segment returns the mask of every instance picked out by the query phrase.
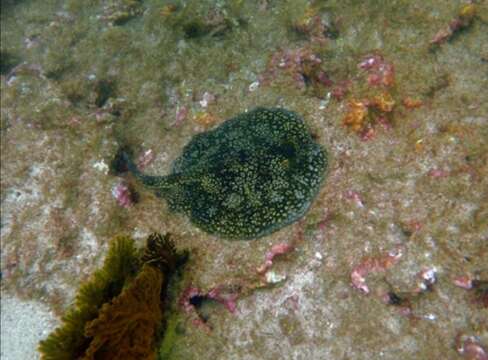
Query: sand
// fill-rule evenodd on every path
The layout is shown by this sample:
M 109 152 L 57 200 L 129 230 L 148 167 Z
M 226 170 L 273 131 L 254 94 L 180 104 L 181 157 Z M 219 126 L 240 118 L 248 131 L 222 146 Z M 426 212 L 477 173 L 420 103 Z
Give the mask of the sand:
M 38 342 L 43 339 L 53 330 L 56 325 L 53 315 L 46 306 L 38 302 L 32 301 L 22 301 L 14 297 L 6 296 L 2 296 L 1 303 L 1 335 L 0 358 L 3 360 L 23 360 L 38 359 L 39 355 L 36 350 Z

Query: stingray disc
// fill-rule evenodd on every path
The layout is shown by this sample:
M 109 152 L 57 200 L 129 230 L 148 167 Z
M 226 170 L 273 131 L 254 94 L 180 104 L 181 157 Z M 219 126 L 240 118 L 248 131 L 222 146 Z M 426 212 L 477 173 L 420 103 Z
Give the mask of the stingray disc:
M 313 139 L 303 121 L 296 113 L 282 109 L 257 108 L 226 121 L 215 129 L 196 135 L 185 147 L 180 157 L 174 162 L 172 174 L 162 178 L 159 194 L 169 202 L 171 209 L 187 214 L 193 223 L 207 232 L 231 239 L 253 239 L 273 232 L 293 222 L 303 216 L 318 191 L 327 167 L 327 154 Z M 153 182 L 150 187 L 158 189 Z

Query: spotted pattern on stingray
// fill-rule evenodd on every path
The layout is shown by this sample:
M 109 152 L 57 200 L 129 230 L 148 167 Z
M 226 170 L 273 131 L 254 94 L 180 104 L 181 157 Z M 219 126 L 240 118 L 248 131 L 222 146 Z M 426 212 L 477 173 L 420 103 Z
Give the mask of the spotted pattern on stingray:
M 327 152 L 314 141 L 304 122 L 296 113 L 280 108 L 257 108 L 226 121 L 215 129 L 195 135 L 183 150 L 182 155 L 174 162 L 171 174 L 167 176 L 150 176 L 141 173 L 130 160 L 126 155 L 127 168 L 148 187 L 153 189 L 160 196 L 167 200 L 172 210 L 186 214 L 194 224 L 209 233 L 232 239 L 254 239 L 271 233 L 295 221 L 304 215 L 320 187 L 327 168 Z

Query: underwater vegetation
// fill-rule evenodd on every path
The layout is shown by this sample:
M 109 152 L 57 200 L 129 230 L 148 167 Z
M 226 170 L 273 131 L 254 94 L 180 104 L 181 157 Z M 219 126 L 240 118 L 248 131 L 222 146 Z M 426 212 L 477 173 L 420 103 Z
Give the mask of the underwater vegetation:
M 185 255 L 177 254 L 169 235 L 152 234 L 148 237 L 146 248 L 142 252 L 135 247 L 134 240 L 126 236 L 119 236 L 113 239 L 103 267 L 95 272 L 89 281 L 80 287 L 73 308 L 68 311 L 62 320 L 62 325 L 39 344 L 41 358 L 47 360 L 70 359 L 156 359 L 155 343 L 162 326 L 162 317 L 166 287 L 170 273 L 185 259 Z
M 111 166 L 117 172 L 128 170 L 146 186 L 167 200 L 172 210 L 186 214 L 193 223 L 207 232 L 231 239 L 254 239 L 271 233 L 295 221 L 304 215 L 318 191 L 327 167 L 327 154 L 314 140 L 302 120 L 296 113 L 282 109 L 258 108 L 230 119 L 214 129 L 197 135 L 186 145 L 181 156 L 174 162 L 171 175 L 165 176 L 150 176 L 141 173 L 125 151 L 119 152 Z

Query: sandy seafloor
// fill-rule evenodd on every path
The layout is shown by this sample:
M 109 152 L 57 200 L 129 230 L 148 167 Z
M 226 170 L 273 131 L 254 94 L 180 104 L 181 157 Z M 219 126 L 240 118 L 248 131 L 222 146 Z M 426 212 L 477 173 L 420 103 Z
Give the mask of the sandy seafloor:
M 234 313 L 211 301 L 201 308 L 210 331 L 194 324 L 196 313 L 188 314 L 179 307 L 176 292 L 172 298 L 173 345 L 164 358 L 214 360 L 341 359 L 486 359 L 488 348 L 488 110 L 488 5 L 486 1 L 353 1 L 257 0 L 253 1 L 1 0 L 1 359 L 37 359 L 36 344 L 50 332 L 73 299 L 78 286 L 103 260 L 109 239 L 120 233 L 130 234 L 141 243 L 151 231 L 171 232 L 178 248 L 192 252 L 178 289 L 194 285 L 204 293 L 217 286 L 257 288 L 238 295 Z M 132 145 L 147 173 L 164 174 L 192 136 L 254 106 L 280 106 L 300 113 L 319 143 L 328 150 L 330 163 L 327 179 L 304 219 L 264 238 L 246 242 L 225 240 L 203 233 L 180 214 L 171 213 L 165 203 L 131 181 L 110 175 L 107 168 L 121 141 Z M 266 277 L 257 272 L 268 250 L 275 244 L 293 244 L 294 251 L 276 258 Z M 129 183 L 139 199 L 135 204 L 120 195 Z

